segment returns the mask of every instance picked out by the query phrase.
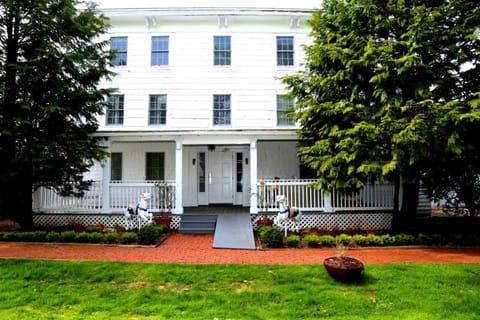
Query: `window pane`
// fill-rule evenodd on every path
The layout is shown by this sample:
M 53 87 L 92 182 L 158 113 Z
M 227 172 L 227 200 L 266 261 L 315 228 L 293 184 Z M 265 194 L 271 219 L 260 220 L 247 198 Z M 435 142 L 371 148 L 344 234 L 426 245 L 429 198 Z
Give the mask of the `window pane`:
M 111 180 L 122 180 L 122 153 L 111 153 Z
M 115 66 L 123 66 L 127 65 L 127 56 L 128 38 L 126 37 L 113 37 L 110 39 L 111 45 L 111 49 L 116 51 L 116 55 L 114 59 L 112 60 L 112 64 Z
M 108 97 L 108 101 L 110 105 L 108 106 L 106 114 L 106 124 L 109 125 L 119 125 L 123 124 L 124 112 L 124 96 L 122 95 L 112 95 Z
M 164 154 L 165 153 L 162 152 L 158 153 L 146 153 L 146 180 L 164 180 Z
M 214 39 L 214 65 L 230 65 L 231 63 L 231 37 L 229 36 L 215 36 Z
M 243 153 L 241 152 L 237 152 L 236 155 L 236 192 L 243 192 Z
M 287 116 L 287 113 L 293 110 L 294 104 L 294 99 L 286 96 L 281 95 L 277 95 L 277 125 L 282 126 L 290 126 L 294 125 L 294 123 L 292 117 Z
M 294 64 L 294 52 L 293 37 L 277 37 L 277 65 L 282 66 L 293 66 Z
M 166 95 L 150 95 L 149 112 L 149 124 L 151 125 L 155 125 L 166 124 L 167 97 Z
M 199 192 L 205 192 L 206 186 L 206 175 L 205 171 L 206 165 L 206 159 L 205 152 L 200 152 L 198 155 L 198 160 L 199 158 L 198 165 L 198 178 L 199 188 Z
M 169 37 L 167 36 L 159 36 L 155 37 L 152 37 L 152 43 L 151 64 L 154 66 L 164 65 L 168 65 L 169 61 Z
M 231 116 L 230 95 L 214 95 L 213 118 L 213 124 L 216 125 L 230 125 Z

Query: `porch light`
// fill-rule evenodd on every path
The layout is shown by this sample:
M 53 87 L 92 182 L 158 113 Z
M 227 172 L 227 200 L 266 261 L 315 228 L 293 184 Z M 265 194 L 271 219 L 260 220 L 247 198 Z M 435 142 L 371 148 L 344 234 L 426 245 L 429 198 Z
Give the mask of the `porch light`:
M 245 158 L 245 164 L 248 165 L 249 159 L 247 158 Z
M 196 158 L 192 158 L 192 165 L 195 166 L 196 164 Z

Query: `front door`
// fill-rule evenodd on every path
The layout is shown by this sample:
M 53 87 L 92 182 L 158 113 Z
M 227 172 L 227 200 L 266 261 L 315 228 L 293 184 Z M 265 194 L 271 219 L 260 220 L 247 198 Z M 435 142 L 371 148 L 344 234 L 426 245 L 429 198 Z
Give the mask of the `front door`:
M 209 190 L 208 194 L 210 204 L 233 204 L 233 156 L 232 152 L 209 152 L 209 173 L 208 182 Z

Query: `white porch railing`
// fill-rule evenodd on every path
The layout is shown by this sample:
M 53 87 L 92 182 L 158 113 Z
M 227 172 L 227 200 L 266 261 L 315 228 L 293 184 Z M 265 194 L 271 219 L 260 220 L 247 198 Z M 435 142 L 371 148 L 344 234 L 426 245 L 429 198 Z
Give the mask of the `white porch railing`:
M 259 212 L 278 212 L 279 208 L 275 200 L 276 195 L 286 195 L 289 206 L 294 206 L 305 212 L 312 211 L 318 212 L 319 211 L 331 212 L 340 211 L 363 211 L 367 210 L 376 211 L 393 209 L 393 204 L 394 186 L 390 184 L 381 184 L 377 183 L 369 185 L 357 192 L 353 192 L 346 195 L 341 195 L 335 191 L 329 194 L 325 194 L 322 190 L 317 190 L 312 186 L 317 180 L 301 179 L 260 179 L 257 184 L 257 203 Z
M 33 210 L 37 212 L 56 213 L 67 213 L 71 212 L 84 213 L 98 213 L 107 211 L 116 212 L 123 212 L 129 204 L 137 204 L 142 193 L 151 193 L 152 197 L 149 203 L 149 209 L 153 212 L 167 212 L 173 210 L 175 206 L 175 181 L 113 181 L 109 183 L 108 195 L 110 198 L 110 208 L 103 208 L 103 190 L 101 181 L 95 181 L 87 192 L 81 198 L 61 196 L 52 190 L 45 188 L 41 188 L 36 191 L 34 195 L 34 199 Z

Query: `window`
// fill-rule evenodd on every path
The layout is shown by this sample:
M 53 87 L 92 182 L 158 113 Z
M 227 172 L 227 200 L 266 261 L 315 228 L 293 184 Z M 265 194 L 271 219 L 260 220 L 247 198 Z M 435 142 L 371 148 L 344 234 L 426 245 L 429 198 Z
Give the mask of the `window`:
M 229 36 L 215 36 L 214 39 L 214 65 L 230 65 L 231 63 L 231 37 Z
M 294 48 L 293 37 L 289 36 L 278 36 L 277 39 L 277 65 L 280 66 L 293 66 L 294 64 Z
M 149 124 L 152 125 L 161 125 L 166 124 L 166 107 L 167 95 L 150 95 L 149 110 Z
M 169 62 L 169 36 L 152 36 L 151 66 L 167 66 Z
M 110 105 L 107 107 L 106 118 L 106 124 L 109 125 L 121 125 L 123 124 L 124 112 L 124 96 L 122 95 L 111 95 L 108 97 L 108 101 Z
M 206 157 L 205 152 L 199 152 L 198 155 L 198 160 L 199 158 L 198 165 L 198 186 L 199 192 L 205 192 L 206 190 L 206 175 L 205 171 L 206 167 Z
M 128 38 L 126 37 L 112 37 L 110 40 L 111 45 L 110 43 L 111 50 L 115 50 L 116 52 L 115 58 L 111 61 L 114 66 L 126 66 L 127 64 L 127 54 Z
M 241 152 L 237 152 L 236 155 L 236 192 L 243 192 L 243 153 Z
M 146 180 L 156 180 L 154 181 L 164 180 L 164 173 L 165 169 L 164 165 L 165 155 L 163 152 L 152 152 L 154 153 L 147 152 L 146 155 Z
M 118 181 L 122 180 L 122 153 L 111 153 L 111 180 Z
M 294 99 L 284 95 L 277 95 L 277 125 L 280 126 L 290 126 L 294 125 L 294 123 L 292 117 L 287 116 L 288 112 L 293 111 L 294 103 Z
M 213 108 L 213 125 L 230 125 L 231 119 L 230 95 L 214 95 Z

